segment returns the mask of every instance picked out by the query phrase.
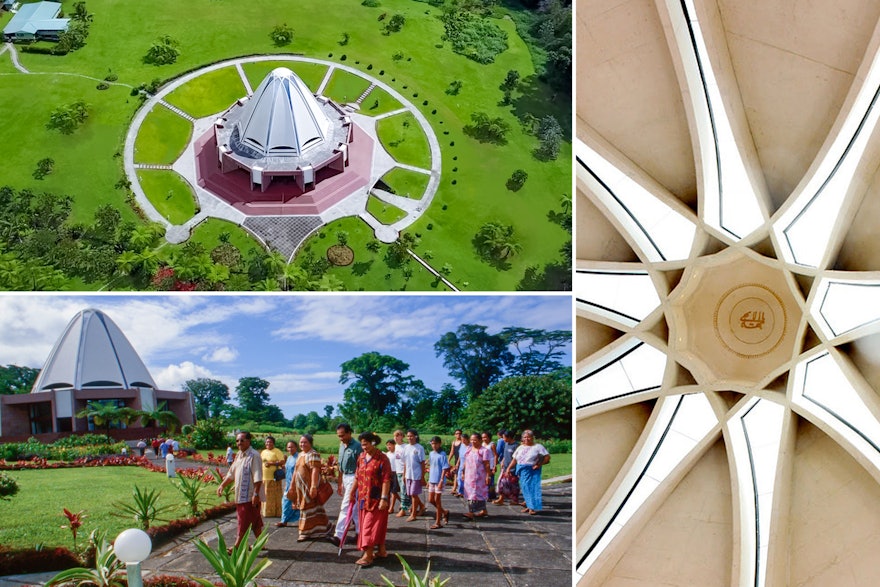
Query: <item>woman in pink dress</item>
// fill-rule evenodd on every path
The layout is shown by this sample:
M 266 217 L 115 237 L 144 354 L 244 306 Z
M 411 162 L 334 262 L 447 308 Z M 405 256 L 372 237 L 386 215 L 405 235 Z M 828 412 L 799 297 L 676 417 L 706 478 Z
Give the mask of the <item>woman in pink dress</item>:
M 465 452 L 462 460 L 464 484 L 464 493 L 468 503 L 469 512 L 463 515 L 469 519 L 487 516 L 486 505 L 488 497 L 488 486 L 491 478 L 490 467 L 490 458 L 488 450 L 482 446 L 482 440 L 479 434 L 473 433 L 470 438 L 472 443 Z

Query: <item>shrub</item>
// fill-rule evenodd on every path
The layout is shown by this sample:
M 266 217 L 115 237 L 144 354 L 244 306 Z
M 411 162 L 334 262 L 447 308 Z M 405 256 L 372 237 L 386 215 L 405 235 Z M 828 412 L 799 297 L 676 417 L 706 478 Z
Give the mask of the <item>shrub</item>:
M 16 480 L 12 477 L 5 473 L 0 472 L 0 500 L 10 500 L 20 490 Z
M 485 112 L 476 112 L 471 114 L 472 124 L 464 127 L 465 133 L 475 138 L 481 142 L 487 142 L 499 145 L 507 144 L 506 136 L 510 129 L 510 125 L 501 117 L 490 118 Z
M 144 63 L 158 66 L 175 63 L 180 54 L 179 46 L 179 42 L 175 39 L 168 35 L 164 35 L 156 40 L 148 50 L 143 59 Z
M 288 45 L 293 41 L 294 31 L 285 23 L 275 26 L 269 35 L 271 39 L 276 46 L 283 46 Z
M 346 61 L 347 57 L 346 53 L 340 56 L 340 61 Z
M 523 186 L 528 177 L 528 175 L 526 171 L 522 169 L 516 169 L 506 183 L 507 189 L 511 191 L 519 191 Z
M 376 7 L 380 6 L 380 4 L 379 0 L 363 0 L 361 4 L 362 6 L 371 7 Z
M 33 173 L 33 177 L 41 181 L 44 177 L 52 172 L 54 168 L 54 159 L 46 157 L 37 162 L 37 167 Z
M 118 75 L 114 73 L 110 73 L 106 76 L 105 76 L 104 80 L 108 82 L 116 82 L 118 79 Z
M 373 69 L 373 65 L 371 64 L 370 63 L 367 67 L 367 69 L 368 71 Z
M 209 418 L 207 419 L 199 420 L 194 427 L 191 438 L 195 447 L 199 449 L 207 449 L 226 445 L 225 423 L 222 419 L 216 418 Z
M 96 87 L 97 90 L 104 90 L 109 89 L 110 85 L 105 82 L 100 82 Z

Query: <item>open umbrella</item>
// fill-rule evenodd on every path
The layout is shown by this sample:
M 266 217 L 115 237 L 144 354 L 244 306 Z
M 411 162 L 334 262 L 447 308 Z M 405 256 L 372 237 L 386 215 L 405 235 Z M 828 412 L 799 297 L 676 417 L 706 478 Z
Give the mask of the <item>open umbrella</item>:
M 345 519 L 344 531 L 340 541 L 339 547 L 338 556 L 341 556 L 351 522 L 352 515 L 354 506 L 356 502 L 356 496 L 355 499 L 350 500 Z

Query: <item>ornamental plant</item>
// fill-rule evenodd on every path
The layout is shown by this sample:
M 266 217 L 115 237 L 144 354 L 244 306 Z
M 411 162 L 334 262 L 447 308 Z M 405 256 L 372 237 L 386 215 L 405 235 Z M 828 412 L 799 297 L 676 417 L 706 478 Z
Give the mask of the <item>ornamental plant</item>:
M 0 472 L 0 500 L 8 501 L 20 490 L 16 480 L 12 477 L 4 473 Z
M 189 477 L 179 476 L 177 482 L 171 481 L 177 490 L 181 492 L 190 508 L 193 515 L 198 516 L 199 502 L 201 500 L 202 494 L 205 488 L 205 484 L 200 477 Z
M 113 515 L 124 518 L 132 519 L 141 526 L 144 531 L 148 530 L 151 524 L 157 520 L 161 520 L 160 515 L 172 509 L 172 505 L 159 506 L 158 501 L 161 494 L 158 490 L 142 490 L 139 486 L 134 486 L 132 493 L 134 504 L 119 502 L 114 503 L 114 506 L 122 511 L 114 512 Z
M 403 567 L 402 573 L 406 587 L 442 587 L 447 584 L 450 578 L 440 579 L 439 575 L 430 576 L 430 561 L 423 576 L 420 577 L 410 566 L 400 554 L 396 553 L 394 554 L 400 561 Z M 390 587 L 396 587 L 395 583 L 384 575 L 381 575 L 385 586 Z M 374 583 L 366 582 L 371 587 L 377 587 Z
M 74 550 L 77 548 L 76 543 L 78 530 L 82 525 L 85 517 L 84 510 L 74 513 L 64 507 L 62 515 L 66 517 L 68 521 L 68 525 L 62 525 L 61 529 L 70 529 L 72 534 Z
M 238 546 L 228 549 L 219 526 L 217 526 L 217 550 L 213 549 L 200 539 L 196 541 L 196 546 L 210 564 L 226 587 L 246 587 L 255 583 L 256 577 L 272 563 L 267 559 L 258 560 L 260 551 L 265 545 L 268 539 L 268 533 L 264 531 L 255 542 L 252 549 L 248 548 L 247 540 L 242 540 Z M 215 587 L 211 581 L 190 576 L 189 577 L 204 587 Z
M 99 534 L 95 530 L 89 539 L 96 545 L 95 569 L 80 567 L 68 569 L 57 574 L 46 583 L 46 587 L 69 584 L 78 585 L 94 585 L 98 587 L 123 587 L 127 586 L 126 574 L 124 565 L 116 556 L 112 546 L 103 533 Z

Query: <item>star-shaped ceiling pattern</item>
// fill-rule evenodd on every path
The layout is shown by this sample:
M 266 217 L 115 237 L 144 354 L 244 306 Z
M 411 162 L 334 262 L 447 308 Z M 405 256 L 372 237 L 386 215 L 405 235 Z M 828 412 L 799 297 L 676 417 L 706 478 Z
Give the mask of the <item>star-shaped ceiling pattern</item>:
M 877 9 L 854 1 L 817 15 L 795 2 L 718 2 L 686 0 L 593 0 L 578 4 L 579 97 L 576 148 L 578 193 L 578 255 L 574 288 L 577 301 L 579 358 L 575 391 L 579 436 L 599 441 L 586 447 L 579 441 L 579 488 L 591 484 L 585 477 L 605 465 L 604 485 L 587 498 L 578 497 L 576 571 L 582 585 L 597 585 L 646 574 L 626 567 L 626 550 L 646 539 L 646 530 L 678 488 L 703 474 L 697 470 L 710 457 L 727 461 L 729 518 L 723 525 L 727 584 L 757 586 L 795 584 L 798 535 L 797 457 L 817 434 L 851 457 L 861 472 L 841 474 L 866 477 L 880 496 L 880 371 L 876 340 L 880 325 L 880 264 L 870 220 L 880 198 L 874 183 L 880 155 L 877 124 L 880 112 L 880 34 L 864 23 L 877 23 Z M 802 115 L 826 101 L 824 114 L 799 123 L 807 130 L 787 132 L 785 100 L 767 99 L 777 91 Z M 681 571 L 655 568 L 646 572 L 674 584 L 703 584 Z M 836 31 L 817 55 L 799 44 L 807 33 L 822 35 L 826 29 Z M 772 21 L 764 30 L 749 28 L 750 18 Z M 617 459 L 600 454 L 618 440 Z M 699 502 L 688 513 L 700 520 Z M 692 168 L 682 160 L 688 146 Z M 773 55 L 762 63 L 761 49 Z

